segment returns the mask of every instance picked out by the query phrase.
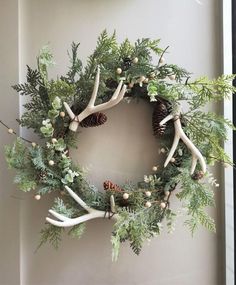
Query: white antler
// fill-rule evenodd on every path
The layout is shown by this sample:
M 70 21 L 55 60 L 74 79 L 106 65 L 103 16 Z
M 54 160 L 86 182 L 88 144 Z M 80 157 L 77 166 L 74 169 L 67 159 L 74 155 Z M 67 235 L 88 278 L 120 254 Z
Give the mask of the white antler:
M 86 221 L 97 218 L 109 218 L 116 219 L 118 215 L 113 212 L 113 209 L 115 209 L 115 204 L 113 195 L 112 194 L 110 198 L 111 204 L 111 212 L 109 212 L 106 216 L 107 212 L 94 209 L 90 207 L 73 191 L 67 186 L 65 186 L 66 189 L 72 198 L 83 208 L 89 213 L 79 217 L 73 218 L 69 218 L 63 215 L 58 213 L 50 208 L 49 213 L 59 220 L 55 220 L 51 218 L 47 217 L 46 221 L 55 226 L 62 227 L 68 227 L 72 226 L 77 225 Z
M 123 81 L 120 81 L 119 84 L 112 97 L 109 101 L 96 106 L 94 106 L 97 95 L 99 85 L 100 73 L 100 69 L 98 66 L 94 86 L 94 88 L 92 93 L 91 98 L 87 106 L 80 114 L 76 116 L 66 102 L 64 102 L 64 107 L 65 105 L 66 110 L 72 121 L 70 124 L 70 130 L 74 131 L 74 133 L 77 129 L 80 122 L 90 115 L 96 112 L 99 112 L 113 107 L 120 102 L 123 98 L 125 94 L 127 86 L 123 85 Z
M 190 173 L 193 174 L 195 170 L 197 163 L 198 159 L 204 174 L 206 171 L 206 164 L 204 159 L 201 153 L 191 141 L 183 131 L 180 119 L 180 108 L 178 108 L 178 109 L 174 114 L 170 114 L 160 122 L 160 125 L 162 125 L 169 121 L 169 120 L 174 119 L 174 123 L 175 133 L 174 140 L 170 151 L 166 160 L 164 164 L 164 167 L 166 167 L 170 161 L 174 154 L 178 145 L 180 139 L 182 140 L 191 152 L 192 154 L 192 163 Z

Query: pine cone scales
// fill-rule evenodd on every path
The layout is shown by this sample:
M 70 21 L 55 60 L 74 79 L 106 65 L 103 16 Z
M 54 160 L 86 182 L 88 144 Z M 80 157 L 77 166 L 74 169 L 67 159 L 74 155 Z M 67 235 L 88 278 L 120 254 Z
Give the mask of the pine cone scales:
M 104 190 L 112 190 L 116 192 L 123 192 L 123 188 L 122 190 L 117 184 L 115 184 L 112 182 L 108 180 L 103 183 Z
M 124 58 L 123 61 L 123 66 L 122 67 L 124 71 L 128 70 L 131 66 L 132 64 L 132 60 L 131 59 L 127 57 L 128 58 Z
M 197 171 L 192 175 L 192 179 L 195 180 L 199 180 L 203 178 L 204 176 L 204 172 L 202 171 Z
M 97 113 L 94 113 L 85 118 L 83 121 L 81 121 L 79 125 L 82 127 L 86 128 L 90 127 L 94 127 L 99 126 L 103 124 L 107 121 L 107 116 L 103 113 L 99 112 L 95 112 Z M 79 115 L 86 107 L 87 106 L 79 106 L 76 104 L 71 107 L 71 108 L 75 115 Z
M 107 117 L 104 113 L 98 112 L 96 113 L 94 113 L 89 116 L 83 120 L 80 124 L 80 126 L 86 128 L 90 127 L 94 127 L 99 126 L 103 124 L 107 121 Z
M 47 172 L 45 171 L 40 171 L 38 175 L 38 179 L 41 183 L 42 182 L 47 178 Z
M 152 119 L 152 124 L 154 136 L 159 137 L 163 135 L 166 129 L 167 124 L 162 124 L 164 125 L 160 126 L 160 122 L 169 114 L 168 108 L 167 108 L 166 104 L 162 103 L 156 103 L 156 105 L 153 112 Z

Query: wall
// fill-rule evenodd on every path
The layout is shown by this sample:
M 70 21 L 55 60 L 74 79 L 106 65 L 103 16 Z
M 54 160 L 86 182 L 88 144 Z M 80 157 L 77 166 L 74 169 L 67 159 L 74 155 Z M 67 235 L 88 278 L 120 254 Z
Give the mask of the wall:
M 20 77 L 22 81 L 25 73 L 24 64 L 35 65 L 35 58 L 41 46 L 50 41 L 57 63 L 52 75 L 64 73 L 68 64 L 66 53 L 72 41 L 81 41 L 80 52 L 81 58 L 85 59 L 95 46 L 97 35 L 106 27 L 110 33 L 116 28 L 119 41 L 127 37 L 133 40 L 143 37 L 161 38 L 163 47 L 170 45 L 168 61 L 180 65 L 193 72 L 196 76 L 205 74 L 213 78 L 220 73 L 220 8 L 216 0 L 203 1 L 202 6 L 193 0 L 151 0 L 144 2 L 140 0 L 101 1 L 93 0 L 88 1 L 82 0 L 24 0 L 19 2 L 19 27 Z M 47 245 L 36 253 L 34 252 L 38 242 L 38 232 L 43 225 L 47 211 L 52 204 L 52 197 L 45 197 L 39 203 L 32 199 L 32 194 L 24 195 L 21 204 L 20 226 L 21 230 L 21 285 L 60 285 L 64 284 L 105 285 L 143 284 L 148 285 L 157 284 L 161 285 L 180 284 L 224 285 L 223 256 L 221 250 L 223 243 L 222 231 L 223 225 L 221 218 L 222 213 L 220 201 L 221 193 L 217 192 L 217 209 L 210 209 L 211 214 L 216 218 L 218 231 L 216 235 L 201 229 L 193 239 L 179 221 L 174 235 L 163 234 L 144 247 L 140 257 L 134 256 L 128 246 L 124 244 L 118 263 L 111 263 L 110 233 L 112 229 L 111 221 L 89 221 L 86 233 L 80 241 L 64 238 L 60 249 L 55 251 Z M 90 177 L 96 185 L 100 185 L 106 175 L 119 181 L 123 179 L 139 179 L 142 174 L 148 171 L 154 162 L 152 158 L 158 149 L 147 128 L 141 127 L 150 125 L 147 106 L 128 106 L 124 103 L 109 112 L 109 124 L 94 131 L 89 130 L 83 131 L 79 145 L 82 155 L 74 152 L 74 158 L 97 172 Z M 149 151 L 144 155 L 148 157 L 144 164 L 132 160 L 142 148 Z M 130 154 L 129 146 L 132 145 L 132 140 L 140 141 L 133 149 L 134 153 Z M 142 120 L 138 118 L 140 108 L 145 110 Z M 125 126 L 127 121 L 132 121 L 132 130 Z M 25 136 L 32 136 L 30 132 L 23 130 Z M 127 171 L 119 172 L 123 164 Z M 135 174 L 131 172 L 134 166 L 137 167 Z M 129 115 L 125 112 L 127 108 L 131 108 Z M 133 135 L 125 139 L 131 130 Z M 8 183 L 12 180 L 9 176 Z
M 4 145 L 12 141 L 12 137 L 8 135 L 7 130 L 0 125 L 0 257 L 0 285 L 8 285 L 19 284 L 20 275 L 19 260 L 20 239 L 19 238 L 19 197 L 18 192 L 16 192 L 12 182 L 13 177 L 12 173 L 10 174 L 7 168 L 3 152 L 4 150 Z M 0 79 L 0 97 L 2 101 L 0 105 L 0 120 L 3 120 L 18 131 L 17 124 L 15 120 L 18 116 L 18 97 L 10 87 L 12 85 L 18 81 L 18 5 L 16 0 L 11 0 L 7 1 L 0 1 Z

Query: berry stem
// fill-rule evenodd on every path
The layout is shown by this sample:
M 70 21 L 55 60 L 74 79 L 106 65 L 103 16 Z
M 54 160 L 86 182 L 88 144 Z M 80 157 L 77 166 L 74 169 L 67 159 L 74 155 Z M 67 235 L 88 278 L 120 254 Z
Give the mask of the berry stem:
M 18 136 L 16 132 L 13 130 L 13 134 L 19 137 L 20 138 L 24 141 L 28 143 L 32 143 L 33 142 L 21 136 Z M 1 124 L 6 128 L 9 130 L 10 128 L 1 120 L 0 119 L 0 124 Z

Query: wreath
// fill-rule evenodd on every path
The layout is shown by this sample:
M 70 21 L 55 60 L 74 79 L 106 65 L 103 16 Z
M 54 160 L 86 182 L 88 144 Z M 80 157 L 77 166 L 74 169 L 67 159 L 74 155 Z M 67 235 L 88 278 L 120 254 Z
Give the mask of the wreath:
M 41 232 L 40 246 L 47 241 L 58 248 L 62 232 L 69 227 L 68 234 L 79 238 L 85 229 L 85 222 L 95 218 L 106 218 L 115 220 L 111 239 L 113 248 L 113 259 L 117 258 L 121 242 L 129 241 L 133 251 L 138 255 L 145 240 L 160 234 L 165 222 L 169 231 L 174 230 L 174 222 L 178 212 L 170 207 L 170 199 L 173 194 L 182 202 L 182 211 L 186 216 L 185 223 L 192 233 L 201 225 L 212 231 L 216 231 L 214 221 L 206 212 L 206 207 L 214 205 L 214 195 L 212 186 L 219 187 L 217 182 L 206 166 L 218 162 L 225 166 L 231 165 L 231 160 L 224 151 L 222 144 L 227 138 L 227 127 L 234 128 L 230 121 L 212 112 L 205 112 L 202 108 L 210 102 L 222 100 L 229 97 L 235 90 L 232 85 L 233 75 L 225 75 L 213 80 L 203 77 L 191 81 L 190 73 L 176 65 L 167 63 L 164 58 L 168 49 L 160 49 L 160 40 L 140 39 L 133 44 L 127 39 L 119 45 L 114 34 L 109 36 L 105 30 L 99 37 L 95 51 L 90 55 L 84 68 L 77 54 L 79 45 L 73 42 L 70 57 L 70 66 L 66 75 L 53 79 L 48 78 L 48 68 L 54 64 L 52 53 L 47 46 L 42 48 L 37 59 L 37 66 L 35 70 L 27 66 L 27 83 L 12 86 L 19 94 L 29 96 L 30 100 L 24 104 L 24 112 L 19 121 L 20 126 L 32 129 L 41 138 L 37 144 L 19 136 L 12 146 L 6 146 L 5 154 L 9 167 L 16 169 L 15 182 L 22 191 L 33 191 L 36 201 L 52 191 L 57 194 L 45 227 Z M 149 102 L 153 109 L 152 120 L 153 134 L 162 143 L 159 151 L 165 160 L 164 166 L 153 166 L 149 174 L 144 175 L 144 179 L 138 183 L 129 182 L 119 186 L 113 181 L 104 181 L 104 191 L 99 191 L 86 179 L 86 174 L 80 166 L 74 164 L 70 156 L 70 148 L 76 147 L 77 129 L 101 126 L 108 120 L 103 111 L 116 106 L 121 100 L 128 101 L 134 100 Z M 8 127 L 5 122 L 0 121 L 10 134 L 17 134 L 14 130 Z M 183 100 L 189 106 L 186 112 L 180 111 Z

